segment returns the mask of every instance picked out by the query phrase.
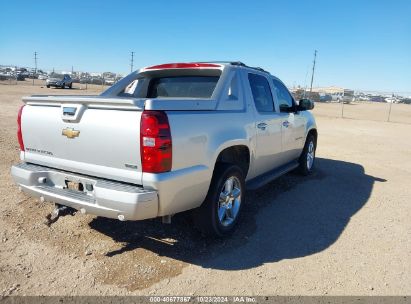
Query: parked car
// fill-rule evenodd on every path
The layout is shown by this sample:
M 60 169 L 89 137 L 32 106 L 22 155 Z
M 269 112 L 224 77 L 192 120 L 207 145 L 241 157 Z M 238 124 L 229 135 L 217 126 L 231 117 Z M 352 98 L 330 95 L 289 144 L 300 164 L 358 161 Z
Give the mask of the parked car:
M 93 77 L 91 78 L 89 83 L 98 85 L 102 85 L 104 83 L 104 79 L 100 77 Z
M 16 80 L 19 81 L 24 81 L 26 77 L 25 76 L 23 73 L 20 73 L 16 74 Z
M 375 102 L 385 102 L 385 99 L 381 96 L 371 96 L 370 101 Z
M 278 78 L 259 68 L 252 68 L 236 61 L 235 63 L 180 63 L 151 66 L 132 73 L 115 84 L 98 96 L 60 96 L 38 95 L 23 98 L 24 104 L 18 113 L 18 139 L 21 151 L 21 163 L 12 167 L 11 174 L 21 190 L 32 196 L 57 204 L 54 214 L 67 207 L 87 213 L 121 220 L 140 220 L 158 217 L 169 223 L 173 214 L 192 209 L 194 223 L 204 234 L 225 236 L 233 232 L 245 201 L 245 189 L 255 189 L 296 168 L 305 176 L 314 171 L 317 131 L 314 117 L 310 111 L 315 105 L 308 99 L 295 101 L 286 87 Z
M 322 102 L 331 102 L 332 100 L 332 96 L 329 94 L 320 94 L 319 101 Z
M 38 77 L 39 80 L 47 80 L 48 76 L 43 74 L 39 74 Z
M 54 87 L 59 87 L 63 89 L 66 87 L 72 88 L 72 80 L 69 74 L 60 74 L 52 73 L 46 81 L 46 86 L 47 88 Z
M 343 95 L 342 98 L 341 102 L 342 100 L 345 103 L 350 103 L 355 101 L 355 99 L 354 90 L 344 89 Z
M 403 98 L 400 103 L 409 104 L 411 104 L 411 98 Z

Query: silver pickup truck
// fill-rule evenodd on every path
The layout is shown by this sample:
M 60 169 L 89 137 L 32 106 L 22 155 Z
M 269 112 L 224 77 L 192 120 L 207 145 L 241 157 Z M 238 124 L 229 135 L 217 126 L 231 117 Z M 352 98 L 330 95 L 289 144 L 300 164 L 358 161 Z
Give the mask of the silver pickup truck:
M 310 100 L 304 99 L 296 102 L 282 82 L 262 69 L 249 67 L 240 62 L 208 63 L 210 62 L 164 64 L 144 68 L 130 74 L 98 96 L 53 96 L 35 95 L 23 98 L 24 103 L 18 114 L 18 135 L 21 162 L 11 168 L 11 174 L 21 190 L 41 200 L 73 208 L 81 212 L 122 220 L 140 220 L 159 217 L 168 222 L 173 214 L 193 209 L 194 223 L 204 234 L 224 236 L 232 232 L 238 220 L 241 209 L 245 202 L 245 190 L 258 188 L 279 176 L 297 168 L 304 175 L 310 174 L 314 166 L 317 137 L 316 121 L 310 111 L 314 106 Z

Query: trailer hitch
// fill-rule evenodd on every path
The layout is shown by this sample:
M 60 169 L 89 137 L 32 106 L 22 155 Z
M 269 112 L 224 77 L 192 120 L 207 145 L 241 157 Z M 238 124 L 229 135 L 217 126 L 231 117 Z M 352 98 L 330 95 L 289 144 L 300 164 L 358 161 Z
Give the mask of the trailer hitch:
M 76 209 L 66 206 L 58 204 L 55 204 L 55 208 L 54 209 L 51 213 L 46 216 L 46 219 L 45 224 L 49 227 L 55 222 L 57 221 L 60 216 L 64 216 L 69 215 L 74 216 L 74 215 L 77 211 Z

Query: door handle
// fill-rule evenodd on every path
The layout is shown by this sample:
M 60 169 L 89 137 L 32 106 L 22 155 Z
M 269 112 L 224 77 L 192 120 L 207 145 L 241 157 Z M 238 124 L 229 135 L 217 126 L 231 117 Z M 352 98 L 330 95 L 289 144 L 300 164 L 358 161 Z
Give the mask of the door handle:
M 289 121 L 284 121 L 282 125 L 287 128 L 288 128 L 290 124 Z
M 262 130 L 265 130 L 267 126 L 267 124 L 265 123 L 260 123 L 257 125 L 257 129 L 258 128 Z

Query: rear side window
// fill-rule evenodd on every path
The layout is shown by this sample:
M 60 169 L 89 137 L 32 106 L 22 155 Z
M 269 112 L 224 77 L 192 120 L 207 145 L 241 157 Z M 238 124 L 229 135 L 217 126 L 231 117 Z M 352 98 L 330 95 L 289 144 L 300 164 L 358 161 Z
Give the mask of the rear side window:
M 274 112 L 274 106 L 273 99 L 268 81 L 264 76 L 249 73 L 248 76 L 251 89 L 256 108 L 258 112 Z
M 212 95 L 218 81 L 220 77 L 216 76 L 178 76 L 176 77 L 167 77 L 153 78 L 150 83 L 148 90 L 147 98 L 167 97 L 178 98 L 210 98 Z

